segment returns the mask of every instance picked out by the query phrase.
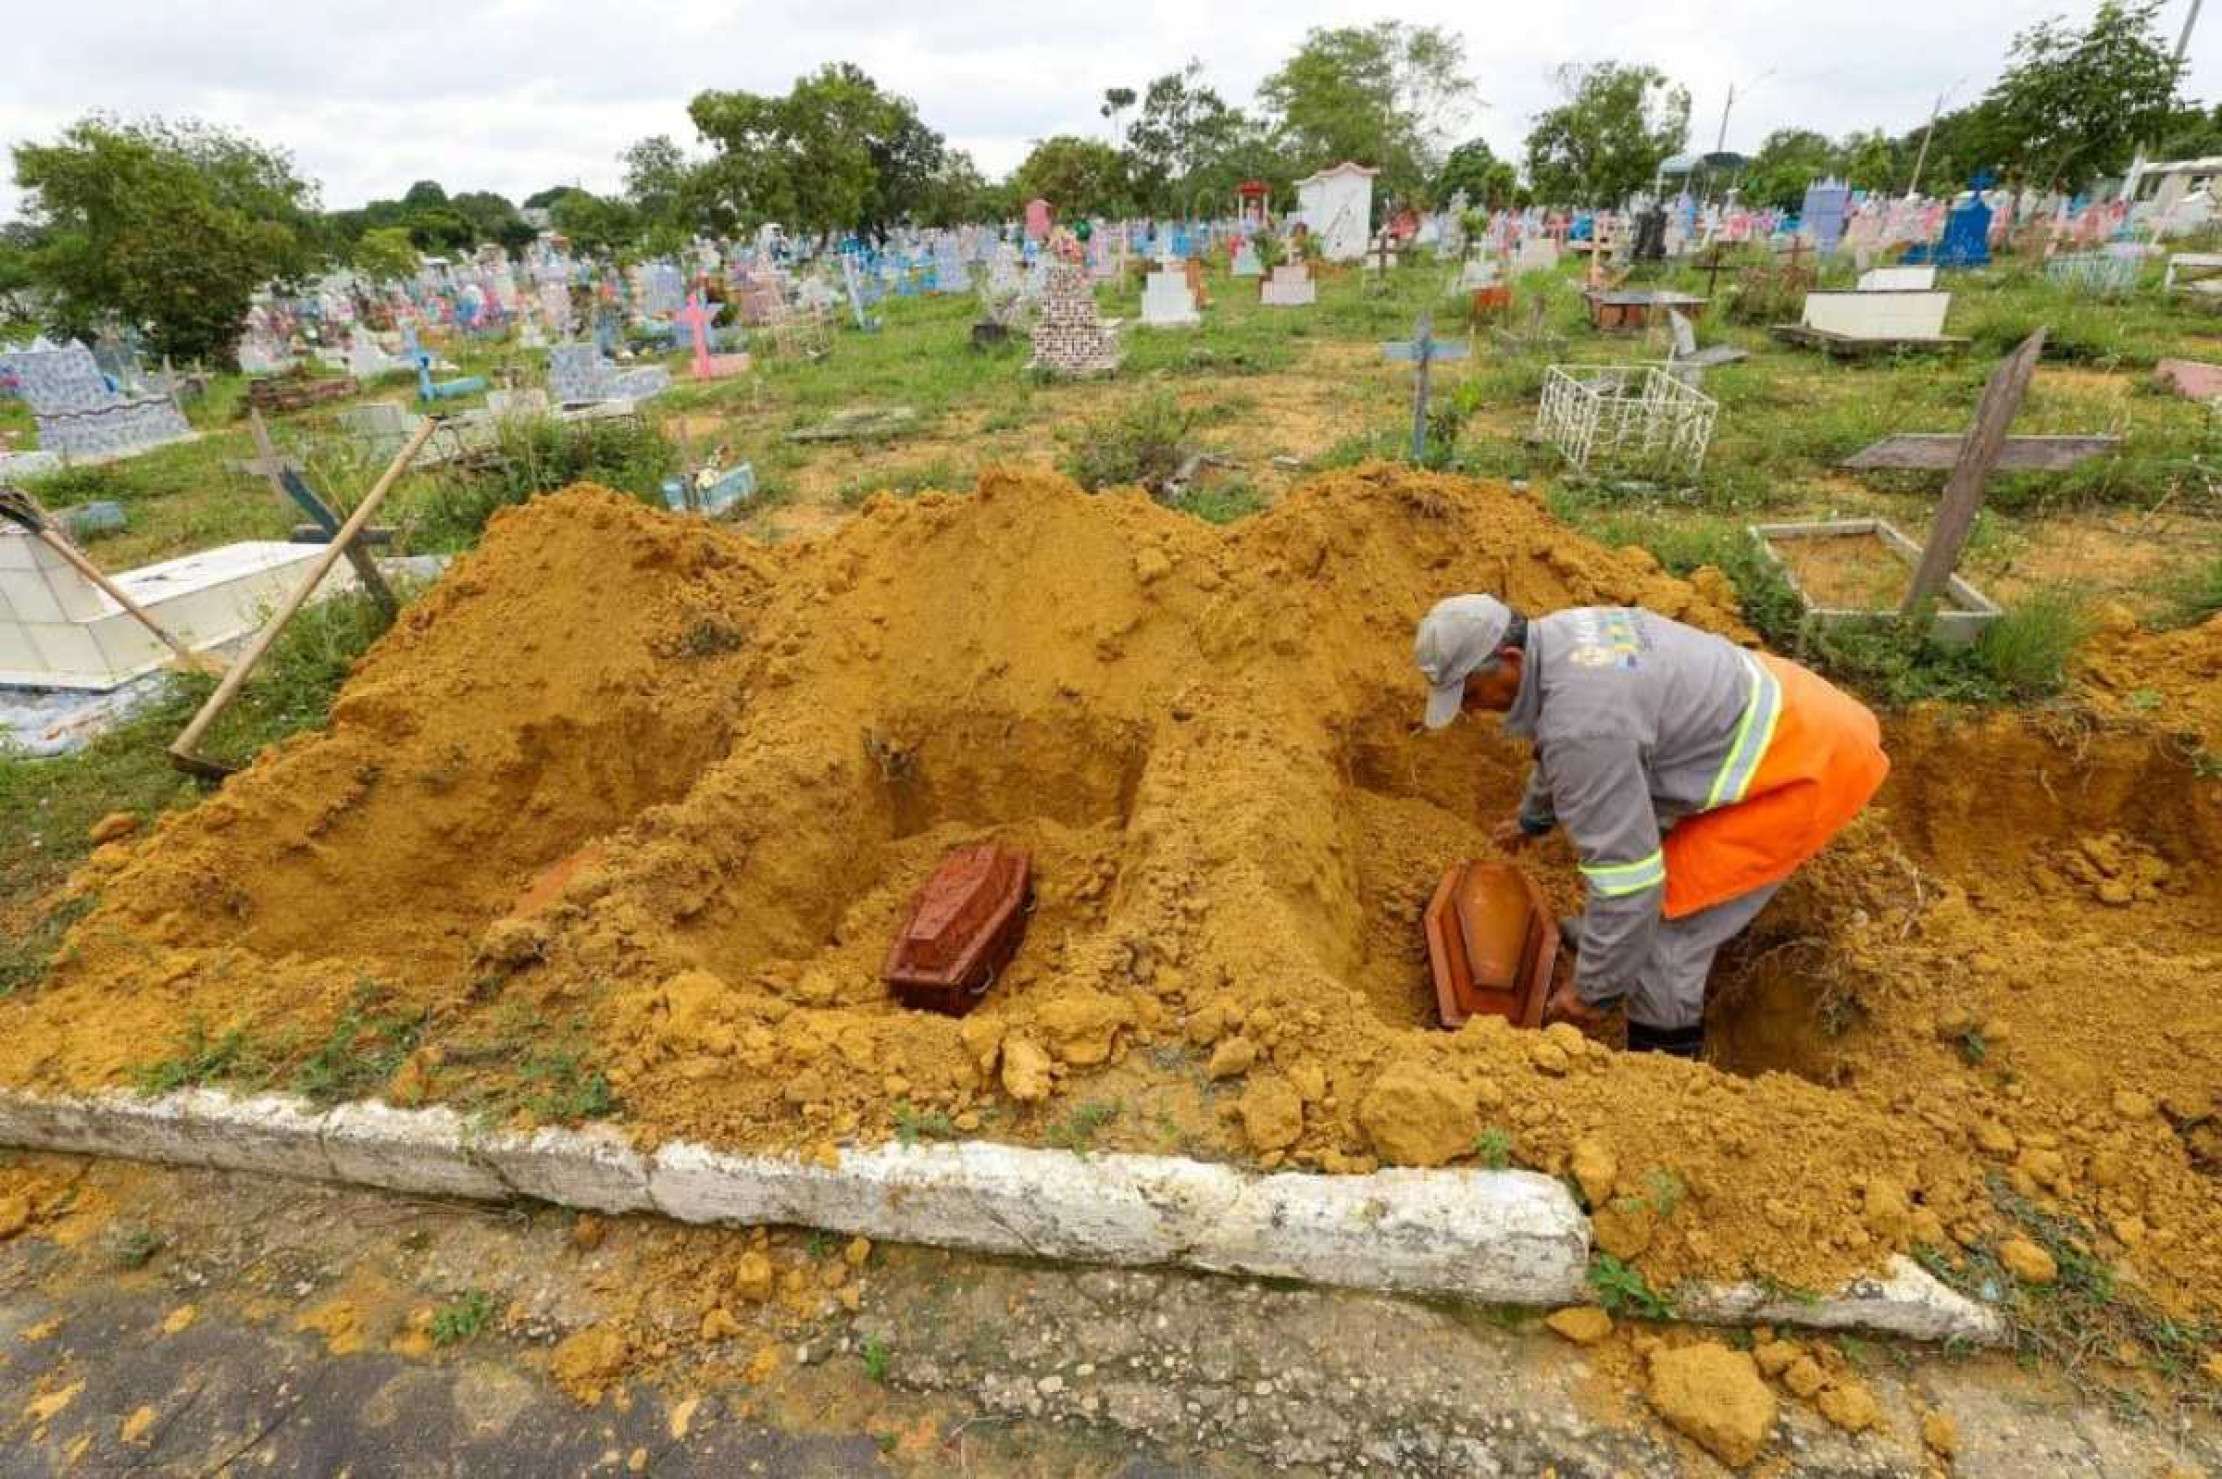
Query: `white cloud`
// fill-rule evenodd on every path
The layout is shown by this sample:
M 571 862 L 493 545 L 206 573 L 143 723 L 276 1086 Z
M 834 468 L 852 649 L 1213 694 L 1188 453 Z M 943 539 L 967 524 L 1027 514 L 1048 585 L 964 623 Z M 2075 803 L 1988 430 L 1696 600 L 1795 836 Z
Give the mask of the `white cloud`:
M 44 139 L 87 111 L 203 117 L 290 149 L 333 207 L 396 194 L 421 177 L 520 197 L 554 182 L 613 188 L 625 146 L 656 131 L 692 142 L 684 104 L 702 88 L 777 90 L 823 62 L 845 58 L 918 103 L 924 117 L 996 175 L 1018 163 L 1032 140 L 1061 132 L 1103 134 L 1098 108 L 1104 87 L 1139 84 L 1196 56 L 1229 100 L 1244 101 L 1312 26 L 1372 19 L 1320 0 L 1057 5 L 1009 0 L 918 6 L 875 0 L 778 0 L 738 7 L 715 0 L 676 0 L 624 10 L 579 0 L 460 0 L 416 12 L 383 0 L 321 0 L 275 13 L 265 0 L 111 0 L 96 6 L 41 6 L 10 17 L 8 51 L 0 57 L 0 142 Z M 1738 88 L 1727 143 L 1749 149 L 1775 126 L 1911 129 L 1943 88 L 1965 102 L 1995 76 L 2012 33 L 2055 12 L 2087 15 L 2095 0 L 1879 0 L 1854 8 L 1775 0 L 1600 0 L 1515 8 L 1407 0 L 1398 18 L 1459 29 L 1484 102 L 1468 129 L 1515 156 L 1533 113 L 1553 102 L 1552 72 L 1561 62 L 1612 59 L 1656 64 L 1692 90 L 1695 140 L 1710 148 L 1728 86 Z M 2189 92 L 2203 97 L 2222 79 L 2222 20 L 2191 46 Z M 2170 0 L 2162 21 L 2172 34 L 2190 0 Z M 16 206 L 12 183 L 0 178 L 0 215 Z

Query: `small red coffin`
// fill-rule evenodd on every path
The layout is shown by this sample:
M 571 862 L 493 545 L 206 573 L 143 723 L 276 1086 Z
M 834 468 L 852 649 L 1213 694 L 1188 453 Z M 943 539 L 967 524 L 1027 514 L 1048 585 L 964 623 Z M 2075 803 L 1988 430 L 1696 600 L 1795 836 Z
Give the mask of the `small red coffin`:
M 886 959 L 883 976 L 895 997 L 907 1007 L 955 1015 L 965 1015 L 980 999 L 1017 950 L 1024 933 L 1031 895 L 1030 855 L 1023 850 L 984 843 L 951 850 L 920 889 Z

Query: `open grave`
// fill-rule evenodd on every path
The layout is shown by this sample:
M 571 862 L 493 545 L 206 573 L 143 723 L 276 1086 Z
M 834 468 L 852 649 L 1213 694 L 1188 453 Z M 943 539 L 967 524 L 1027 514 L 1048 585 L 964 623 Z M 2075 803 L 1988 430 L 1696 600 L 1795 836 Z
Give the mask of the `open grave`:
M 2027 719 L 1895 724 L 1896 774 L 1880 806 L 1781 894 L 1715 981 L 1713 1065 L 1647 1058 L 1483 1018 L 1439 1031 L 1418 918 L 1449 862 L 1494 855 L 1488 832 L 1517 802 L 1526 756 L 1486 723 L 1419 735 L 1411 624 L 1442 593 L 1488 589 L 1529 610 L 1631 602 L 1746 640 L 1718 573 L 1672 578 L 1645 552 L 1597 547 L 1505 487 L 1375 465 L 1316 479 L 1255 520 L 1221 531 L 1127 494 L 1088 496 L 1051 474 L 991 471 L 971 496 L 880 497 L 836 533 L 772 548 L 587 487 L 511 510 L 359 666 L 324 733 L 284 745 L 145 838 L 103 848 L 75 883 L 87 907 L 47 985 L 0 1004 L 0 1085 L 48 1090 L 121 1086 L 187 1060 L 211 1083 L 448 1105 L 510 1125 L 605 1115 L 635 1139 L 824 1155 L 902 1135 L 1133 1150 L 1330 1173 L 1501 1160 L 1581 1181 L 1601 1246 L 1664 1288 L 1688 1277 L 1826 1290 L 1898 1253 L 1982 1257 L 2002 1233 L 2001 1195 L 2036 1198 L 2076 1221 L 2164 1307 L 2193 1318 L 2222 1299 L 2212 1088 L 2222 1067 L 2222 890 L 2196 863 L 2222 843 L 2222 803 L 2167 736 L 2132 723 L 2049 732 Z M 1024 947 L 964 1018 L 903 1011 L 878 974 L 914 890 L 951 848 L 989 840 L 1030 852 L 1037 896 Z M 1556 839 L 1528 861 L 1561 913 L 1579 904 L 1574 859 Z

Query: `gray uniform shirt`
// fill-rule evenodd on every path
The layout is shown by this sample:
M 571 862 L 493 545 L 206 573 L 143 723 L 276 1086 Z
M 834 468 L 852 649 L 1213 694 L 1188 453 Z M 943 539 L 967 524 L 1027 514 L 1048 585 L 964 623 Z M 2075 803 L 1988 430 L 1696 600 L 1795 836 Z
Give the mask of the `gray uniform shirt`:
M 1506 732 L 1533 741 L 1535 760 L 1520 813 L 1521 826 L 1538 833 L 1563 825 L 1579 857 L 1587 888 L 1578 955 L 1577 992 L 1593 1006 L 1613 1002 L 1633 988 L 1650 955 L 1666 884 L 1661 835 L 1680 818 L 1742 799 L 1780 708 L 1779 683 L 1756 659 L 1729 642 L 1639 608 L 1580 608 L 1530 620 L 1521 686 L 1502 724 Z

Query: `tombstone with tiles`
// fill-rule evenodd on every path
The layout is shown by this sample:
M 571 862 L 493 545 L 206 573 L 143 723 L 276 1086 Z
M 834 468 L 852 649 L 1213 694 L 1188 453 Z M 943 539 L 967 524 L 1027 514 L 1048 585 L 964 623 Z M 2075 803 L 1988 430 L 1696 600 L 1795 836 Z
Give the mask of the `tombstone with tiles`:
M 1098 315 L 1091 283 L 1084 268 L 1078 243 L 1064 232 L 1052 236 L 1052 256 L 1044 299 L 1032 331 L 1033 354 L 1028 367 L 1053 375 L 1073 377 L 1115 372 L 1119 362 L 1116 322 L 1106 323 Z
M 13 385 L 33 416 L 41 450 L 68 458 L 108 458 L 125 456 L 193 435 L 182 413 L 166 394 L 131 395 L 114 390 L 87 347 L 74 341 L 66 346 L 0 352 L 0 378 Z

